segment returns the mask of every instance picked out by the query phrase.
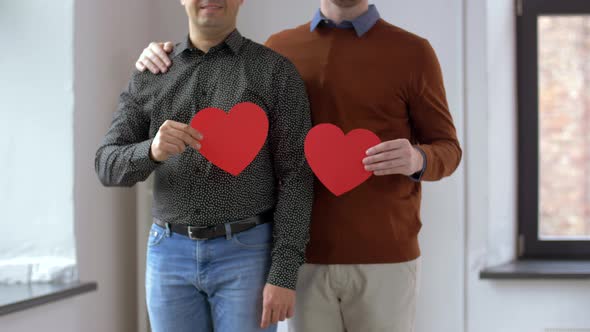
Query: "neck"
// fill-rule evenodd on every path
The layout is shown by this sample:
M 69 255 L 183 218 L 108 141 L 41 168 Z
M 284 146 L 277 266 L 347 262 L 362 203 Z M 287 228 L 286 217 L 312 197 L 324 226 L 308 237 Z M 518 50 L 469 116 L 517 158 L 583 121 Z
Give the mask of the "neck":
M 350 7 L 343 7 L 335 5 L 332 1 L 328 0 L 322 0 L 321 3 L 321 11 L 324 16 L 337 24 L 341 23 L 341 22 L 346 20 L 351 21 L 368 11 L 369 6 L 368 1 L 362 1 L 358 4 L 354 6 Z
M 235 30 L 235 26 L 229 27 L 228 29 L 211 31 L 196 28 L 194 25 L 190 24 L 189 29 L 189 34 L 190 40 L 193 46 L 197 48 L 206 53 L 213 47 L 221 43 L 226 39 L 229 34 Z

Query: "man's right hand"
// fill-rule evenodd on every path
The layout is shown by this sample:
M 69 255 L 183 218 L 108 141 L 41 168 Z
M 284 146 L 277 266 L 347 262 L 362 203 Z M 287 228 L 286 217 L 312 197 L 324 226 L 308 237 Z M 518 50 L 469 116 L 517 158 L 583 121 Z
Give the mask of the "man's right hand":
M 173 46 L 172 42 L 168 42 L 162 43 L 152 42 L 144 50 L 136 63 L 136 67 L 138 70 L 143 72 L 146 68 L 150 70 L 153 74 L 165 73 L 171 65 L 171 61 L 169 57 L 168 58 L 168 53 L 172 52 L 174 46 Z
M 197 131 L 189 125 L 167 119 L 159 129 L 151 145 L 150 152 L 150 158 L 155 161 L 162 162 L 174 155 L 184 152 L 188 145 L 196 150 L 200 150 L 201 146 L 200 142 L 203 138 L 202 134 Z

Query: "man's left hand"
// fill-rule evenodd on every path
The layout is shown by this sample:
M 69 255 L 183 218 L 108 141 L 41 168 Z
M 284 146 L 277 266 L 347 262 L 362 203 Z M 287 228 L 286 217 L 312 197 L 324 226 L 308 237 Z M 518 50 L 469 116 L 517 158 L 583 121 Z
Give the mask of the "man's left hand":
M 371 171 L 375 175 L 379 176 L 395 174 L 401 174 L 410 176 L 422 170 L 424 163 L 422 153 L 406 139 L 398 139 L 384 142 L 383 142 L 367 150 L 367 157 L 363 159 L 363 163 L 367 171 Z
M 263 310 L 261 326 L 263 329 L 267 328 L 271 325 L 276 324 L 280 321 L 284 321 L 286 318 L 290 318 L 294 315 L 295 299 L 295 291 L 289 289 L 267 284 L 264 289 L 263 294 Z

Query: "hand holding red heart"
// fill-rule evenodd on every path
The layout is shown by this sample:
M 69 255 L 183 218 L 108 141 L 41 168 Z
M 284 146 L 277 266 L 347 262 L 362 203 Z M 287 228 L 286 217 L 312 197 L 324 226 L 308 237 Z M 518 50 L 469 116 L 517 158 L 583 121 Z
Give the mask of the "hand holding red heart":
M 339 196 L 345 194 L 358 186 L 371 177 L 372 173 L 365 170 L 361 161 L 366 155 L 366 150 L 380 143 L 380 139 L 373 133 L 364 129 L 356 129 L 351 131 L 345 135 L 340 128 L 332 124 L 323 123 L 318 125 L 311 129 L 306 138 L 304 149 L 308 163 L 318 178 L 334 195 Z
M 305 152 L 308 163 L 321 182 L 335 195 L 339 196 L 353 189 L 363 183 L 373 174 L 379 176 L 394 174 L 412 175 L 423 168 L 424 158 L 421 152 L 406 139 L 399 139 L 383 142 L 373 133 L 364 129 L 355 129 L 345 135 L 338 126 L 323 123 L 312 128 L 305 139 Z M 152 154 L 155 160 L 165 160 L 171 155 L 184 151 L 185 146 L 189 145 L 200 151 L 201 155 L 220 168 L 235 176 L 239 175 L 255 158 L 266 141 L 269 125 L 266 113 L 256 104 L 245 102 L 236 105 L 228 112 L 215 108 L 209 108 L 198 111 L 189 125 L 168 121 L 161 127 L 152 146 Z M 201 149 L 202 133 L 208 137 Z
M 398 139 L 384 142 L 383 142 L 367 150 L 367 157 L 362 160 L 365 166 L 365 170 L 373 172 L 374 175 L 379 176 L 395 174 L 401 174 L 409 176 L 422 170 L 424 161 L 423 154 L 406 139 Z
M 262 108 L 250 102 L 236 104 L 229 112 L 216 108 L 209 108 L 199 111 L 190 122 L 190 126 L 196 129 L 206 137 L 200 150 L 201 155 L 218 167 L 235 176 L 239 175 L 256 157 L 264 145 L 268 135 L 269 123 L 266 113 Z
M 202 134 L 193 128 L 190 127 L 190 125 L 170 120 L 168 120 L 163 123 L 151 144 L 150 153 L 150 158 L 158 162 L 161 162 L 166 160 L 172 156 L 184 152 L 187 146 L 190 146 L 197 150 L 201 148 L 200 142 L 203 138 Z

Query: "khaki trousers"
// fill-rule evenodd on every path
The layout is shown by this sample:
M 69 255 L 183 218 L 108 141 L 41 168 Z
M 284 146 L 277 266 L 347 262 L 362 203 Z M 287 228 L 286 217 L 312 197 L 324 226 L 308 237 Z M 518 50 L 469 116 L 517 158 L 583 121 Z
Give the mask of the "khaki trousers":
M 421 259 L 406 262 L 390 264 L 334 265 L 324 265 L 306 264 L 300 269 L 297 287 L 297 297 L 295 315 L 289 322 L 289 332 L 414 332 L 416 303 L 418 291 Z

